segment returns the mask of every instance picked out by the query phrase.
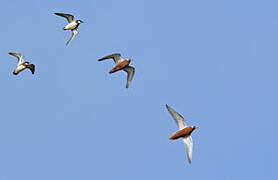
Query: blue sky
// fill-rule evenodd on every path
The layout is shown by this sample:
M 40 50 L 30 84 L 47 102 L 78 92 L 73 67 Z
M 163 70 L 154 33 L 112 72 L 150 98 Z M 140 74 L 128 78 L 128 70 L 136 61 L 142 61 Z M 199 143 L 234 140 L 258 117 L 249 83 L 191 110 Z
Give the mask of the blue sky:
M 239 0 L 227 1 L 213 0 L 185 1 L 181 0 L 173 1 L 144 0 L 136 1 L 121 0 L 115 1 L 63 1 L 10 0 L 2 2 L 0 14 L 2 18 L 0 53 L 1 62 L 0 71 L 1 92 L 0 97 L 0 180 L 66 180 L 151 179 L 217 179 L 221 180 L 250 179 L 257 180 L 278 178 L 276 170 L 278 158 L 277 129 L 277 119 L 278 91 L 277 78 L 278 20 L 277 1 L 256 1 Z M 178 129 L 165 107 L 166 103 L 183 115 L 189 125 L 196 125 L 200 127 L 192 134 L 194 143 L 193 162 L 189 165 L 186 158 L 185 148 L 181 140 L 174 142 L 168 140 L 169 136 Z M 125 88 L 126 78 L 125 72 L 107 73 L 114 65 L 113 61 L 97 62 L 98 58 L 118 51 L 123 57 L 135 59 L 131 64 L 137 68 L 129 90 Z M 67 22 L 63 17 L 54 16 L 54 12 L 71 13 L 86 23 L 80 25 L 80 33 L 66 48 L 65 44 L 70 36 L 70 32 L 61 30 Z M 17 60 L 7 53 L 11 51 L 22 52 L 28 60 L 36 65 L 35 76 L 26 70 L 17 76 L 11 75 Z

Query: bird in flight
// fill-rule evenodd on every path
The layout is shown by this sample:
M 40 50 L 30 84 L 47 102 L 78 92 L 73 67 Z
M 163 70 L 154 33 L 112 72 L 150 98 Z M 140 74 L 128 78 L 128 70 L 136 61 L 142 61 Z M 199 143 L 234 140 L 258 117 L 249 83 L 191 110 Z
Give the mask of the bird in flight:
M 65 30 L 71 30 L 72 32 L 72 34 L 70 38 L 67 42 L 66 45 L 68 45 L 75 36 L 79 33 L 78 28 L 81 23 L 83 23 L 83 21 L 81 20 L 74 20 L 74 16 L 70 14 L 58 13 L 53 13 L 56 15 L 66 18 L 68 20 L 68 24 L 62 29 Z
M 127 79 L 126 88 L 128 88 L 133 78 L 135 72 L 135 68 L 131 66 L 129 66 L 130 62 L 134 60 L 130 59 L 123 59 L 119 53 L 115 53 L 104 57 L 98 60 L 98 61 L 102 61 L 108 59 L 113 59 L 116 65 L 115 66 L 112 70 L 109 71 L 110 74 L 116 72 L 120 70 L 125 70 L 123 71 L 127 72 Z
M 171 140 L 175 140 L 181 138 L 182 138 L 183 141 L 186 147 L 187 157 L 190 164 L 192 160 L 193 143 L 192 136 L 191 138 L 191 133 L 197 128 L 199 127 L 195 126 L 187 126 L 185 122 L 183 117 L 172 108 L 166 104 L 166 107 L 169 112 L 174 119 L 179 129 L 180 130 L 173 134 L 172 134 L 169 139 Z
M 19 73 L 27 68 L 28 69 L 32 72 L 33 75 L 35 71 L 35 66 L 34 64 L 30 64 L 29 62 L 24 61 L 24 55 L 20 53 L 10 52 L 9 54 L 13 56 L 17 57 L 18 61 L 17 67 L 16 68 L 13 72 L 14 75 L 18 75 Z

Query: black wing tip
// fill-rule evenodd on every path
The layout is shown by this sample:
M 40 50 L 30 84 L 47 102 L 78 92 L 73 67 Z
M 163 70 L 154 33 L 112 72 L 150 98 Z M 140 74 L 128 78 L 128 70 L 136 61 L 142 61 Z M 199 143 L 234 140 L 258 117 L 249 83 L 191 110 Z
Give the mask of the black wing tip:
M 115 62 L 115 56 L 120 56 L 121 58 L 121 54 L 117 53 L 113 53 L 113 54 L 108 55 L 99 59 L 98 60 L 98 61 L 102 61 L 108 59 L 113 59 Z
M 102 61 L 103 60 L 108 59 L 107 56 L 105 56 L 99 59 L 98 60 L 98 61 Z
M 53 13 L 56 15 L 65 17 L 63 16 L 67 14 L 62 13 Z
M 172 106 L 171 108 L 167 103 L 166 106 L 166 107 L 169 112 L 172 110 Z
M 33 75 L 35 72 L 35 65 L 34 64 L 30 64 L 29 68 L 31 71 Z

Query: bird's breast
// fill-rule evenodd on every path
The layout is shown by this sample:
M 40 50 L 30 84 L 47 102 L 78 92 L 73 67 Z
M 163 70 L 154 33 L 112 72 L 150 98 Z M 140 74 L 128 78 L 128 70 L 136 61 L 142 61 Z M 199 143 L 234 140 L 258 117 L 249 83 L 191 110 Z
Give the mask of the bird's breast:
M 14 73 L 18 74 L 19 72 L 23 71 L 26 67 L 27 66 L 21 65 L 20 65 L 15 69 Z
M 187 127 L 178 131 L 172 135 L 171 136 L 169 139 L 171 140 L 175 140 L 182 137 L 186 137 L 190 135 L 191 135 L 191 134 L 194 129 L 190 126 L 191 127 Z
M 124 60 L 122 61 L 117 64 L 116 65 L 109 73 L 113 73 L 120 70 L 124 69 L 125 67 L 129 65 L 130 61 L 126 60 Z
M 72 30 L 76 28 L 77 27 L 77 23 L 75 21 L 73 22 L 72 22 L 68 24 L 64 27 L 64 30 Z

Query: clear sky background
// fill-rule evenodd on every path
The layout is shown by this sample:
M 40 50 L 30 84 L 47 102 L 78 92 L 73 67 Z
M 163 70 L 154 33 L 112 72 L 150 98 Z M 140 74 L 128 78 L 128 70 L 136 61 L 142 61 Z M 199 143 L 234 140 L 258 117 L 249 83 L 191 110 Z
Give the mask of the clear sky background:
M 1 61 L 0 72 L 1 91 L 0 96 L 0 180 L 59 180 L 164 179 L 259 180 L 266 179 L 277 180 L 278 145 L 277 140 L 278 117 L 277 113 L 278 101 L 277 69 L 278 63 L 278 2 L 274 0 L 261 1 L 255 0 L 209 0 L 185 1 L 133 0 L 63 1 L 10 0 L 1 2 L 0 57 Z M 183 115 L 189 125 L 195 125 L 201 127 L 192 133 L 194 144 L 192 165 L 188 164 L 184 145 L 181 140 L 173 142 L 167 138 L 177 130 L 177 126 L 165 107 L 166 103 Z M 108 73 L 115 63 L 111 60 L 98 63 L 97 59 L 115 52 L 121 53 L 123 57 L 135 59 L 132 65 L 136 67 L 135 75 L 129 89 L 125 89 L 126 79 L 126 72 Z M 66 48 L 65 44 L 72 32 L 61 30 L 67 23 L 66 19 L 52 14 L 55 12 L 69 13 L 86 22 L 80 25 L 80 33 Z M 12 73 L 17 63 L 16 58 L 9 55 L 9 51 L 24 52 L 25 58 L 36 65 L 35 76 L 26 70 L 15 77 Z

